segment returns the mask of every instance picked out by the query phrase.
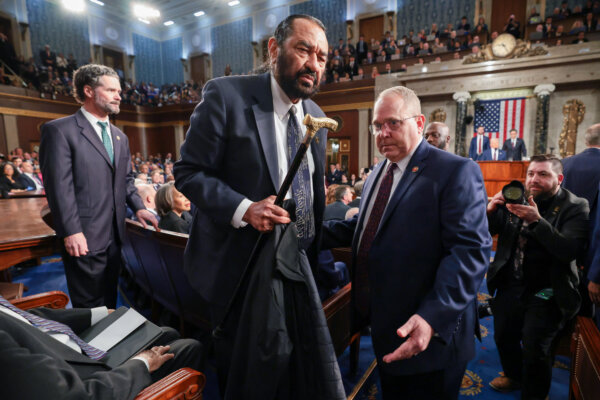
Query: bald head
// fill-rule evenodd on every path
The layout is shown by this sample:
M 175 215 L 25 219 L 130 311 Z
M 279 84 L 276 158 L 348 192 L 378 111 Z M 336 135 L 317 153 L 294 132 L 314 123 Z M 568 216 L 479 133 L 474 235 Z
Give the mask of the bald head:
M 430 145 L 437 147 L 442 150 L 447 151 L 449 150 L 450 135 L 449 134 L 449 127 L 445 124 L 441 122 L 433 122 L 428 124 L 425 130 L 424 137 Z
M 396 86 L 387 89 L 381 92 L 377 99 L 376 103 L 381 102 L 384 97 L 393 96 L 399 97 L 403 100 L 404 110 L 411 113 L 411 115 L 417 115 L 421 114 L 421 108 L 420 101 L 415 92 L 407 87 L 401 86 Z
M 600 147 L 600 123 L 591 126 L 586 130 L 585 135 L 585 143 L 587 147 Z
M 152 185 L 148 184 L 141 184 L 136 186 L 138 193 L 141 198 L 143 202 L 145 207 L 149 209 L 155 209 L 155 203 L 154 198 L 155 200 L 156 191 Z

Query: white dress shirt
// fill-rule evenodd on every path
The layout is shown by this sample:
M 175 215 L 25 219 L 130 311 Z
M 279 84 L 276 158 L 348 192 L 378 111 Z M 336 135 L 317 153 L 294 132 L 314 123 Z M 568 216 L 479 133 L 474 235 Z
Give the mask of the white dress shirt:
M 82 106 L 81 110 L 86 119 L 89 121 L 92 127 L 98 136 L 101 142 L 103 142 L 102 137 L 102 127 L 96 122 L 101 122 L 108 123 L 107 129 L 109 136 L 112 141 L 112 135 L 110 127 L 110 122 L 108 116 L 103 120 L 100 120 L 90 113 Z M 113 144 L 113 150 L 114 148 L 114 142 Z
M 36 186 L 35 190 L 40 190 L 44 189 L 44 188 L 39 179 L 39 177 L 38 177 L 32 173 L 24 173 L 24 175 L 25 175 L 31 179 L 35 184 Z
M 358 244 L 358 248 L 360 248 L 360 241 L 364 232 L 364 230 L 367 224 L 379 190 L 382 181 L 392 161 L 386 160 L 383 170 L 380 174 L 378 182 L 375 184 L 366 209 L 359 241 Z M 395 163 L 397 167 L 393 172 L 393 181 L 388 201 L 388 205 L 402 177 L 405 170 L 416 150 L 423 139 L 422 137 L 419 142 L 409 154 L 399 161 Z M 384 210 L 384 216 L 386 211 Z
M 305 116 L 301 100 L 294 104 L 285 93 L 271 73 L 270 81 L 274 113 L 273 113 L 277 154 L 279 185 L 280 188 L 288 171 L 287 142 L 287 127 L 289 119 L 289 112 L 291 107 L 295 105 L 296 111 L 295 116 L 304 138 L 306 131 L 306 127 L 302 122 Z M 249 207 L 253 202 L 245 197 L 240 203 L 235 212 L 231 221 L 231 225 L 236 228 L 244 227 L 248 224 L 241 220 Z M 306 154 L 309 166 L 311 195 L 314 202 L 314 191 L 312 183 L 312 176 L 315 170 L 315 166 L 310 147 Z M 291 188 L 286 195 L 286 199 L 292 198 Z

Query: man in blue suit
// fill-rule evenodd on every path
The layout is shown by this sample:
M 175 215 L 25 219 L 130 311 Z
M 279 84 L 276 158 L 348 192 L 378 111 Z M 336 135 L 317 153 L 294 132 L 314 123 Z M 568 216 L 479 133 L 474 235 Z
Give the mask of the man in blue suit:
M 567 189 L 576 195 L 587 199 L 592 213 L 598 196 L 598 185 L 600 181 L 600 123 L 590 126 L 585 133 L 585 143 L 587 148 L 579 154 L 563 159 L 564 177 L 562 187 Z
M 125 236 L 125 222 L 126 204 L 136 213 L 136 217 L 145 225 L 144 219 L 157 226 L 155 218 L 144 206 L 134 186 L 134 176 L 131 169 L 130 154 L 127 137 L 115 126 L 110 124 L 109 114 L 117 114 L 119 110 L 121 89 L 118 76 L 114 70 L 103 65 L 89 64 L 77 70 L 74 75 L 75 97 L 83 106 L 73 115 L 46 123 L 42 128 L 39 157 L 48 201 L 57 235 L 63 242 L 62 254 L 70 297 L 74 307 L 116 306 L 118 277 L 121 263 L 120 246 Z
M 353 246 L 353 296 L 355 328 L 359 329 L 370 322 L 374 347 L 378 363 L 384 399 L 456 399 L 467 363 L 474 355 L 474 335 L 477 326 L 476 296 L 488 265 L 492 240 L 487 230 L 486 207 L 487 198 L 480 169 L 475 163 L 431 146 L 422 137 L 425 121 L 418 98 L 412 90 L 399 86 L 384 90 L 376 101 L 371 131 L 375 136 L 378 149 L 387 159 L 377 165 L 365 184 L 358 216 L 350 220 L 329 222 L 324 226 L 323 247 Z
M 596 307 L 595 319 L 596 325 L 600 327 L 600 314 L 598 311 L 598 307 L 600 307 L 600 212 L 598 212 L 598 208 L 596 208 L 595 213 L 590 215 L 590 219 L 592 223 L 589 251 L 590 266 L 587 277 L 589 281 L 588 286 L 589 297 L 591 301 Z M 600 197 L 600 187 L 598 187 L 599 193 L 596 202 L 600 201 L 598 197 Z
M 316 92 L 327 62 L 328 45 L 323 26 L 319 20 L 305 15 L 292 15 L 280 23 L 268 44 L 272 72 L 256 76 L 228 77 L 211 80 L 204 86 L 202 100 L 192 115 L 189 130 L 181 151 L 181 160 L 175 163 L 176 187 L 197 206 L 185 255 L 184 267 L 191 284 L 209 303 L 212 324 L 219 324 L 260 232 L 272 231 L 275 225 L 291 222 L 287 211 L 274 205 L 275 196 L 288 171 L 288 161 L 295 153 L 287 136 L 293 129 L 304 136 L 306 128 L 302 123 L 305 114 L 323 118 L 324 114 L 310 98 Z M 317 265 L 318 246 L 325 204 L 324 181 L 326 130 L 321 128 L 316 134 L 297 176 L 302 177 L 306 190 L 290 190 L 297 204 L 296 212 L 301 244 L 313 266 Z M 220 387 L 223 391 L 231 362 L 231 344 L 226 340 L 218 340 L 216 353 Z M 239 308 L 234 308 L 229 321 L 235 326 L 239 315 Z M 299 212 L 303 213 L 305 227 L 300 227 L 298 220 Z M 299 200 L 303 191 L 302 208 Z
M 510 132 L 510 139 L 508 139 L 504 142 L 502 150 L 506 153 L 507 161 L 521 161 L 523 156 L 527 155 L 526 147 L 523 139 L 517 137 L 518 133 L 516 129 L 512 129 Z
M 477 160 L 480 155 L 486 150 L 490 149 L 489 138 L 485 134 L 485 130 L 484 126 L 479 126 L 477 129 L 476 135 L 472 138 L 469 149 L 469 157 L 473 160 Z
M 594 124 L 587 129 L 585 133 L 585 143 L 587 148 L 579 154 L 568 157 L 562 160 L 564 171 L 564 178 L 562 187 L 570 191 L 577 196 L 587 199 L 590 209 L 590 223 L 593 225 L 595 215 L 598 214 L 598 189 L 600 182 L 600 124 Z M 586 273 L 589 281 L 583 279 L 580 286 L 580 290 L 582 293 L 582 304 L 580 315 L 591 316 L 594 312 L 592 307 L 593 297 L 600 295 L 600 270 L 594 272 L 590 270 L 593 256 L 592 242 L 590 236 L 590 252 L 585 260 L 579 260 L 584 268 L 584 277 Z
M 506 161 L 506 154 L 503 150 L 499 150 L 499 140 L 496 138 L 492 138 L 490 141 L 490 148 L 486 150 L 478 157 L 477 161 Z

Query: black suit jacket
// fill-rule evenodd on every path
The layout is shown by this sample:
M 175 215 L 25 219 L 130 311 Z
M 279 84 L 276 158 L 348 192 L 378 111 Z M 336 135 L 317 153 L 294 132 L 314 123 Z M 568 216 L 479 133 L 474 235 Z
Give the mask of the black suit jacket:
M 133 399 L 145 387 L 152 383 L 151 376 L 143 362 L 131 360 L 112 370 L 102 362 L 96 361 L 74 350 L 34 327 L 0 311 L 0 364 L 4 367 L 0 377 L 0 384 L 3 398 L 18 399 L 97 399 L 106 400 Z M 53 310 L 41 308 L 28 312 L 60 322 L 70 326 L 77 335 L 91 325 L 91 310 L 85 309 Z
M 158 225 L 160 229 L 162 229 L 180 233 L 189 234 L 189 229 L 192 218 L 189 213 L 184 211 L 180 217 L 172 211 L 169 211 L 165 216 L 161 217 Z
M 580 153 L 562 160 L 564 171 L 564 179 L 562 185 L 563 188 L 567 189 L 576 195 L 587 199 L 592 211 L 597 205 L 598 189 L 600 182 L 600 148 L 588 148 Z
M 185 253 L 184 267 L 191 284 L 205 299 L 214 304 L 225 306 L 231 296 L 258 236 L 258 232 L 250 225 L 236 229 L 231 224 L 232 217 L 243 198 L 257 202 L 277 193 L 279 182 L 273 103 L 270 84 L 270 73 L 256 76 L 238 76 L 213 79 L 204 86 L 202 100 L 192 114 L 186 139 L 181 148 L 181 158 L 174 167 L 177 188 L 197 207 Z M 327 129 L 320 129 L 310 145 L 315 167 L 312 179 L 314 196 L 313 200 L 316 235 L 312 245 L 307 252 L 312 265 L 316 265 L 318 244 L 320 236 L 325 199 L 323 178 Z M 304 113 L 320 118 L 326 116 L 312 100 L 303 100 Z
M 507 139 L 504 143 L 502 149 L 506 154 L 506 159 L 510 161 L 518 161 L 522 160 L 522 157 L 527 155 L 526 147 L 524 141 L 520 138 L 516 138 L 516 142 L 514 148 L 513 148 L 512 144 L 511 139 Z
M 578 289 L 579 277 L 578 269 L 575 261 L 576 257 L 581 256 L 588 238 L 588 218 L 589 208 L 586 200 L 578 197 L 567 190 L 561 188 L 539 222 L 531 228 L 524 229 L 529 241 L 534 241 L 534 252 L 529 252 L 530 245 L 526 245 L 524 253 L 528 265 L 523 267 L 534 271 L 543 268 L 549 274 L 557 303 L 565 319 L 573 317 L 578 311 L 581 301 Z M 487 281 L 490 294 L 494 295 L 496 290 L 506 284 L 505 275 L 500 273 L 507 265 L 511 268 L 511 261 L 519 234 L 519 227 L 517 218 L 510 218 L 507 209 L 500 208 L 488 217 L 491 235 L 499 234 L 496 254 L 487 274 Z
M 125 234 L 125 225 L 126 203 L 134 212 L 145 208 L 134 185 L 134 176 L 131 169 L 130 154 L 127 137 L 114 125 L 110 125 L 113 140 L 114 164 L 111 163 L 107 152 L 102 142 L 80 109 L 73 115 L 46 123 L 42 128 L 39 157 L 45 188 L 57 235 L 62 238 L 80 232 L 84 232 L 90 252 L 102 251 L 107 248 L 113 224 L 116 218 L 118 239 L 122 242 Z

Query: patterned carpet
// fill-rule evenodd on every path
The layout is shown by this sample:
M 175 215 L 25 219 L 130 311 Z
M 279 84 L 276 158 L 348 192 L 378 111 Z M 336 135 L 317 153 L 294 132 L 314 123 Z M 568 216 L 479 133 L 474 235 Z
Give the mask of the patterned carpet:
M 459 396 L 460 400 L 501 400 L 520 399 L 520 391 L 505 394 L 499 393 L 490 388 L 488 383 L 502 372 L 495 344 L 493 338 L 493 324 L 492 317 L 481 319 L 482 342 L 476 342 L 476 356 L 468 365 Z M 377 370 L 374 366 L 374 355 L 370 336 L 362 336 L 361 341 L 358 372 L 355 376 L 349 372 L 349 350 L 347 349 L 338 359 L 347 395 L 354 395 L 353 400 L 374 400 L 381 399 L 380 389 L 378 382 Z M 60 290 L 68 293 L 62 262 L 59 256 L 42 258 L 42 265 L 33 267 L 12 268 L 11 272 L 14 282 L 23 282 L 29 289 L 24 295 L 29 295 L 52 290 Z M 562 357 L 557 357 L 553 371 L 553 377 L 550 395 L 550 400 L 563 400 L 568 398 L 569 369 L 569 359 Z M 207 379 L 207 385 L 204 392 L 204 400 L 215 400 L 219 398 L 214 371 L 210 369 L 206 371 Z M 489 297 L 485 283 L 478 296 L 480 301 L 484 301 Z M 124 299 L 129 296 L 119 293 L 118 306 L 128 303 Z

